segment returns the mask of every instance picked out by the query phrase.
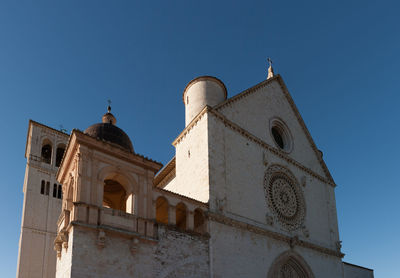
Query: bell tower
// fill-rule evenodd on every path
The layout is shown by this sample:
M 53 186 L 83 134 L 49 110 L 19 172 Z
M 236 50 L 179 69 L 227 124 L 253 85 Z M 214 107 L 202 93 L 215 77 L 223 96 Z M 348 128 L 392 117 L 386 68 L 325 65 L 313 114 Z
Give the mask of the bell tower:
M 53 249 L 53 242 L 56 236 L 56 224 L 61 208 L 62 189 L 55 176 L 61 162 L 69 135 L 54 129 L 31 120 L 30 119 L 27 137 L 25 156 L 27 160 L 23 190 L 24 196 L 18 259 L 17 278 L 54 278 L 56 265 L 55 253 Z

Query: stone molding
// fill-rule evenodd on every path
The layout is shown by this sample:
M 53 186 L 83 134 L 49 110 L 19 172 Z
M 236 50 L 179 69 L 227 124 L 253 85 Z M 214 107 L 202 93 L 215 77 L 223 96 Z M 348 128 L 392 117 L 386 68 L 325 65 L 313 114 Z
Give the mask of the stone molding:
M 288 156 L 285 152 L 278 149 L 268 144 L 262 140 L 226 118 L 226 117 L 219 112 L 209 106 L 206 106 L 192 121 L 181 133 L 173 142 L 172 145 L 176 147 L 176 145 L 180 143 L 197 123 L 205 114 L 212 114 L 218 119 L 222 121 L 223 123 L 234 131 L 240 134 L 250 140 L 256 143 L 262 147 L 268 150 L 275 155 L 283 159 L 305 172 L 316 178 L 321 181 L 334 187 L 337 185 L 332 181 L 334 180 L 327 179 L 318 174 L 309 168 L 306 167 L 294 159 Z
M 22 229 L 27 229 L 37 233 L 44 234 L 49 234 L 55 236 L 58 234 L 56 232 L 52 232 L 38 229 L 31 227 L 27 226 L 23 226 Z
M 208 112 L 213 115 L 220 120 L 227 126 L 236 132 L 256 143 L 262 147 L 268 150 L 275 155 L 285 160 L 291 164 L 302 170 L 307 173 L 321 181 L 334 187 L 337 185 L 331 181 L 314 172 L 314 171 L 304 166 L 300 163 L 294 159 L 290 157 L 284 152 L 268 144 L 259 138 L 244 129 L 236 124 L 227 119 L 225 116 L 218 112 L 214 109 L 208 107 Z
M 223 115 L 214 109 L 207 105 L 193 120 L 178 136 L 171 144 L 176 147 L 176 145 L 180 143 L 197 123 L 206 113 L 213 114 L 216 118 L 220 120 L 227 126 L 236 132 L 259 145 L 263 148 L 266 149 L 275 155 L 285 160 L 294 166 L 307 173 L 317 179 L 321 181 L 334 187 L 337 187 L 333 180 L 327 179 L 316 173 L 312 170 L 304 166 L 300 163 L 294 159 L 290 157 L 284 152 L 268 144 L 256 136 L 252 134 L 238 125 L 229 120 Z
M 66 140 L 69 136 L 69 134 L 63 132 L 50 127 L 30 119 L 29 122 L 27 136 L 26 140 L 25 155 L 25 159 L 27 156 L 27 151 L 28 143 L 30 136 L 30 132 L 33 125 L 43 128 L 48 131 L 50 131 L 55 135 L 60 137 L 64 137 Z
M 172 145 L 176 147 L 176 145 L 180 143 L 191 130 L 193 127 L 197 125 L 197 124 L 202 118 L 206 113 L 212 109 L 210 106 L 205 106 L 200 112 L 185 128 L 172 143 Z
M 155 161 L 135 153 L 131 153 L 121 149 L 113 144 L 105 141 L 101 141 L 86 134 L 78 130 L 73 130 L 65 150 L 61 165 L 58 170 L 56 176 L 57 180 L 59 180 L 62 184 L 68 171 L 66 164 L 69 165 L 74 158 L 76 154 L 81 152 L 87 155 L 87 151 L 81 150 L 83 145 L 84 146 L 91 149 L 97 150 L 105 154 L 111 155 L 113 157 L 152 171 L 155 173 L 161 169 L 162 165 L 161 163 Z
M 292 271 L 296 272 L 295 273 L 295 277 L 304 278 L 315 278 L 310 267 L 302 257 L 298 254 L 292 250 L 284 252 L 277 257 L 274 261 L 269 269 L 267 277 L 270 278 L 274 278 L 278 276 L 281 277 L 279 273 L 285 265 L 289 267 L 289 275 L 293 274 Z M 292 275 L 288 277 L 293 277 Z
M 176 161 L 176 157 L 174 156 L 157 174 L 154 178 L 153 183 L 156 187 L 161 187 L 164 185 L 174 177 L 175 177 Z
M 264 235 L 277 240 L 286 242 L 290 246 L 298 246 L 310 249 L 332 256 L 343 258 L 344 254 L 339 251 L 328 248 L 318 245 L 314 243 L 307 242 L 296 237 L 290 237 L 276 232 L 270 231 L 260 227 L 240 221 L 231 218 L 217 213 L 208 212 L 209 221 L 214 221 L 226 225 L 240 229 L 249 231 L 257 234 Z
M 304 121 L 301 116 L 282 78 L 279 74 L 272 78 L 265 80 L 256 85 L 229 99 L 214 107 L 213 109 L 217 111 L 249 95 L 270 84 L 275 80 L 278 82 L 283 92 L 297 119 L 311 146 L 314 151 L 317 158 L 321 165 L 324 172 L 331 184 L 335 184 L 335 183 L 324 161 L 320 155 L 319 151 L 306 126 Z
M 153 190 L 162 194 L 163 196 L 164 194 L 167 195 L 163 197 L 169 198 L 166 196 L 171 196 L 177 198 L 181 200 L 187 201 L 196 205 L 204 209 L 208 209 L 208 203 L 205 203 L 183 195 L 173 192 L 160 188 L 153 188 Z

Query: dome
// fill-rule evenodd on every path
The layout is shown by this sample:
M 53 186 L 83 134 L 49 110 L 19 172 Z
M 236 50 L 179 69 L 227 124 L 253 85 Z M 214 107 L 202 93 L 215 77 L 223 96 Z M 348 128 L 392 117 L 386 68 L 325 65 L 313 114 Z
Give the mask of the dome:
M 84 131 L 84 133 L 92 137 L 107 141 L 118 145 L 128 151 L 134 153 L 133 145 L 128 135 L 121 129 L 115 126 L 116 120 L 114 116 L 110 113 L 111 107 L 108 108 L 108 113 L 104 114 L 102 119 L 102 123 L 93 124 Z

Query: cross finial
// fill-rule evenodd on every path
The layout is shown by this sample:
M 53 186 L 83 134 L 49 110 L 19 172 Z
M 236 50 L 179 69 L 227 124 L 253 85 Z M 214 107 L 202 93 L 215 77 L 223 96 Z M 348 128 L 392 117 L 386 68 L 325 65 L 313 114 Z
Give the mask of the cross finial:
M 268 56 L 267 60 L 269 64 L 268 70 L 268 74 L 267 79 L 269 79 L 273 77 L 274 75 L 273 66 L 272 68 L 272 63 L 273 63 L 271 58 L 269 57 Z
M 272 59 L 269 57 L 268 56 L 267 60 L 269 64 L 269 67 L 272 67 L 272 63 L 273 63 Z
M 108 102 L 108 105 L 107 110 L 109 114 L 111 111 L 111 102 L 112 104 L 111 100 L 106 101 Z

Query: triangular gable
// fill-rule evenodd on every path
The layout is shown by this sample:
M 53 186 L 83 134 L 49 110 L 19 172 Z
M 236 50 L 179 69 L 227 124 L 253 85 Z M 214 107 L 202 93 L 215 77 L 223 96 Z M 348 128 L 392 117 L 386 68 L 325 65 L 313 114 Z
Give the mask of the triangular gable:
M 284 120 L 291 132 L 295 132 L 294 145 L 293 151 L 287 155 L 307 167 L 325 177 L 334 185 L 333 179 L 300 114 L 280 75 L 276 76 L 260 83 L 225 101 L 213 108 L 225 117 L 253 135 L 259 138 L 267 144 L 272 145 L 269 131 L 269 120 L 274 117 L 278 117 Z

